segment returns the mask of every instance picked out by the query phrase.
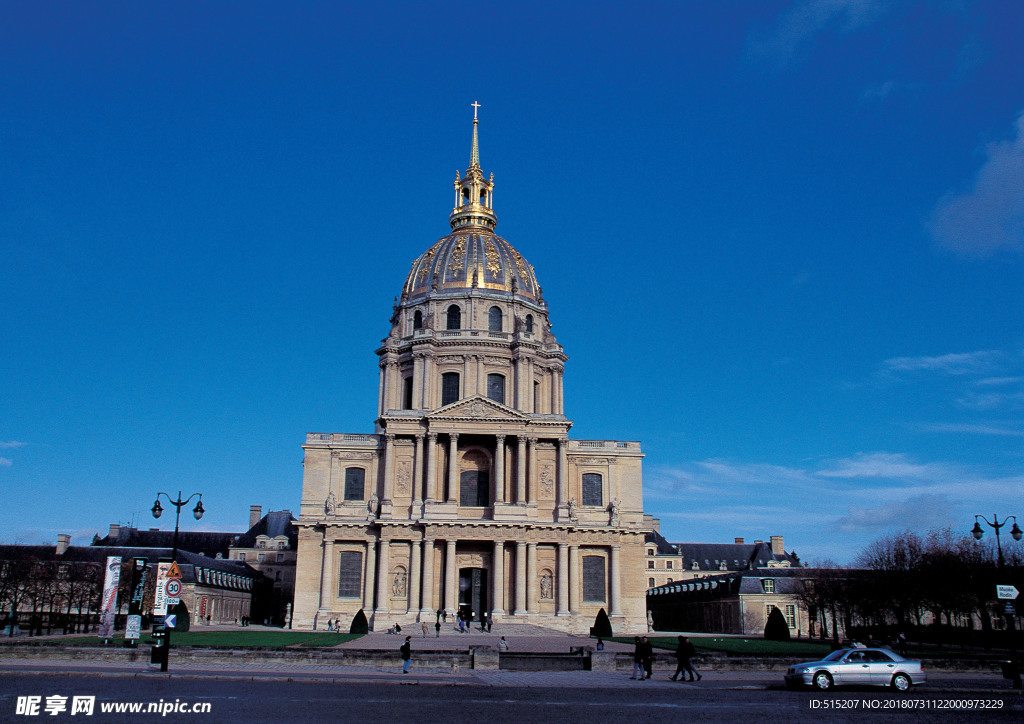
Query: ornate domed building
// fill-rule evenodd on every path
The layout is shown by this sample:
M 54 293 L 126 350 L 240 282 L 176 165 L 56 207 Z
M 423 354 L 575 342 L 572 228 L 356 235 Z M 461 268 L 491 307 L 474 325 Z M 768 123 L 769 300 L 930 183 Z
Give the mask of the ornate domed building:
M 456 175 L 451 231 L 415 259 L 392 311 L 390 332 L 379 348 L 380 383 L 375 434 L 311 433 L 306 438 L 293 626 L 323 629 L 330 618 L 345 630 L 361 609 L 374 631 L 425 620 L 433 625 L 437 611 L 466 612 L 477 622 L 489 616 L 495 624 L 525 622 L 585 634 L 604 608 L 617 634 L 645 630 L 644 536 L 654 522 L 642 512 L 642 453 L 637 442 L 568 439 L 572 422 L 564 415 L 562 378 L 567 357 L 553 335 L 547 306 L 532 266 L 509 242 L 495 234 L 493 174 L 486 180 L 479 162 L 478 121 L 474 113 L 470 163 L 464 176 Z

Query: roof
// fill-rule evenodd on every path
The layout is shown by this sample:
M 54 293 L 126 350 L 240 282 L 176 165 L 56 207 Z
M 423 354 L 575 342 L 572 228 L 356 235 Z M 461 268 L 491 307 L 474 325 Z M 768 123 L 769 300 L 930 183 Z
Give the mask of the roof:
M 186 551 L 215 558 L 218 554 L 224 558 L 228 556 L 230 547 L 241 534 L 236 533 L 193 531 L 179 531 L 177 545 L 179 551 Z M 131 527 L 121 527 L 115 538 L 108 535 L 101 538 L 97 536 L 91 544 L 95 546 L 110 546 L 172 549 L 174 542 L 174 531 L 142 530 Z
M 645 544 L 656 544 L 656 553 L 660 555 L 676 555 L 678 552 L 674 546 L 657 531 L 652 531 L 645 534 Z
M 297 548 L 297 529 L 294 524 L 296 519 L 289 510 L 270 511 L 245 533 L 237 537 L 235 541 L 231 543 L 231 548 L 255 548 L 258 536 L 264 535 L 271 538 L 287 536 L 290 548 L 294 550 Z
M 770 543 L 680 543 L 670 544 L 657 533 L 647 534 L 647 543 L 653 542 L 652 535 L 662 540 L 668 548 L 663 551 L 663 545 L 659 543 L 658 554 L 679 555 L 682 559 L 683 570 L 692 570 L 694 560 L 702 571 L 713 571 L 722 570 L 721 565 L 725 561 L 725 570 L 742 570 L 764 568 L 774 565 L 800 567 L 799 558 L 793 553 L 773 554 Z

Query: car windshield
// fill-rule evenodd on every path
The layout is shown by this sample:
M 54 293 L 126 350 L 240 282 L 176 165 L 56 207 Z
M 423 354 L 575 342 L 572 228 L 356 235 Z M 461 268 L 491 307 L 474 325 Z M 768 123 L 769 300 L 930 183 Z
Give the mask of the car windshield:
M 838 661 L 847 653 L 848 649 L 841 649 L 831 653 L 822 660 L 825 661 Z

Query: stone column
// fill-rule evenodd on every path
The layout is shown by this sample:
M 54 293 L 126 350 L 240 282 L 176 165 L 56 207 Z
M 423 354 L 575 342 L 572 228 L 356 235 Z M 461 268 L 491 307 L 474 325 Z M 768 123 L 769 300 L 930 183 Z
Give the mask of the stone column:
M 386 378 L 387 363 L 382 360 L 379 364 L 379 381 L 378 404 L 379 413 L 382 414 L 385 412 L 385 400 Z
M 422 498 L 421 494 L 423 489 L 422 479 L 423 463 L 423 443 L 424 437 L 421 433 L 414 436 L 414 448 L 413 479 L 412 483 L 413 489 L 413 504 L 419 506 L 422 502 Z
M 530 413 L 536 412 L 534 402 L 534 386 L 533 363 L 531 358 L 525 358 L 524 363 L 523 387 L 524 389 L 524 403 L 521 409 L 525 412 Z
M 621 557 L 621 545 L 614 545 L 611 547 L 610 566 L 611 605 L 609 615 L 621 615 L 621 587 L 620 583 L 621 567 L 620 557 Z
M 527 495 L 529 503 L 536 504 L 537 498 L 537 488 L 539 483 L 537 473 L 537 449 L 538 437 L 530 437 L 529 442 L 528 469 L 527 476 L 528 481 L 527 488 Z
M 448 478 L 448 485 L 447 502 L 454 503 L 457 501 L 457 494 L 458 482 L 457 477 L 458 473 L 457 468 L 457 449 L 458 433 L 452 432 L 449 436 Z
M 527 603 L 526 608 L 528 612 L 534 613 L 538 611 L 539 605 L 537 559 L 537 545 L 534 541 L 527 543 L 527 570 L 526 574 L 527 582 Z
M 364 577 L 363 606 L 364 612 L 372 612 L 374 609 L 374 595 L 375 581 L 376 559 L 376 541 L 371 539 L 366 542 L 366 548 L 364 565 L 365 571 Z
M 495 540 L 492 564 L 493 591 L 492 600 L 492 615 L 502 615 L 505 613 L 504 602 L 504 540 Z
M 579 612 L 580 596 L 580 581 L 579 568 L 580 564 L 579 555 L 579 545 L 570 545 L 569 552 L 569 609 L 571 614 L 576 614 Z
M 413 354 L 412 390 L 411 409 L 423 409 L 422 401 L 423 361 L 423 353 Z
M 421 581 L 421 606 L 420 613 L 421 620 L 428 620 L 430 614 L 434 613 L 433 606 L 433 576 L 435 559 L 434 542 L 431 538 L 424 541 L 423 550 L 423 565 Z
M 505 451 L 505 435 L 496 435 L 495 460 L 495 473 L 494 477 L 495 485 L 495 503 L 505 503 L 504 493 Z
M 390 594 L 388 590 L 390 574 L 390 540 L 384 539 L 380 540 L 379 560 L 377 582 L 377 606 L 374 617 L 378 619 L 375 623 L 384 623 L 381 619 L 390 613 L 389 608 Z
M 429 502 L 433 502 L 436 494 L 436 461 L 435 457 L 437 445 L 437 433 L 428 433 L 427 438 L 427 453 L 426 486 L 425 499 Z
M 387 433 L 385 437 L 384 482 L 383 501 L 385 505 L 390 505 L 393 488 L 394 462 L 394 446 L 395 434 Z
M 558 543 L 558 585 L 557 616 L 565 616 L 569 615 L 568 601 L 569 593 L 569 574 L 568 570 L 569 552 L 569 546 L 565 543 Z
M 484 365 L 484 355 L 475 355 L 476 365 L 476 393 L 486 397 L 486 377 Z
M 524 504 L 526 500 L 526 437 L 521 435 L 517 437 L 518 444 L 517 451 L 517 461 L 516 504 Z
M 456 545 L 457 541 L 449 538 L 446 542 L 445 573 L 445 610 L 449 616 L 454 615 L 458 607 L 458 574 L 456 556 Z
M 526 542 L 517 542 L 515 559 L 516 569 L 516 577 L 515 606 L 514 615 L 522 615 L 526 613 L 527 586 L 526 557 Z
M 407 589 L 407 613 L 414 613 L 420 609 L 420 605 L 419 601 L 420 591 L 421 559 L 422 561 L 421 540 L 411 540 L 410 573 Z
M 323 561 L 321 582 L 320 603 L 320 608 L 330 610 L 333 608 L 333 602 L 335 598 L 333 594 L 333 582 L 335 577 L 334 570 L 335 568 L 334 541 L 325 538 L 323 545 Z
M 557 464 L 558 468 L 558 505 L 567 505 L 569 497 L 568 490 L 568 464 L 567 457 L 568 439 L 558 439 L 558 460 Z

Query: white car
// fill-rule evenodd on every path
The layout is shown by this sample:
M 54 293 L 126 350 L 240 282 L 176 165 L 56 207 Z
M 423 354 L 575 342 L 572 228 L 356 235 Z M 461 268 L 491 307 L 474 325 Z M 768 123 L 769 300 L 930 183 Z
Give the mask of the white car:
M 836 650 L 820 661 L 800 663 L 789 667 L 785 679 L 787 686 L 792 687 L 800 685 L 813 686 L 822 691 L 838 685 L 874 686 L 890 686 L 899 691 L 907 691 L 912 686 L 924 683 L 926 678 L 920 661 L 906 659 L 888 649 L 874 648 L 850 648 Z

